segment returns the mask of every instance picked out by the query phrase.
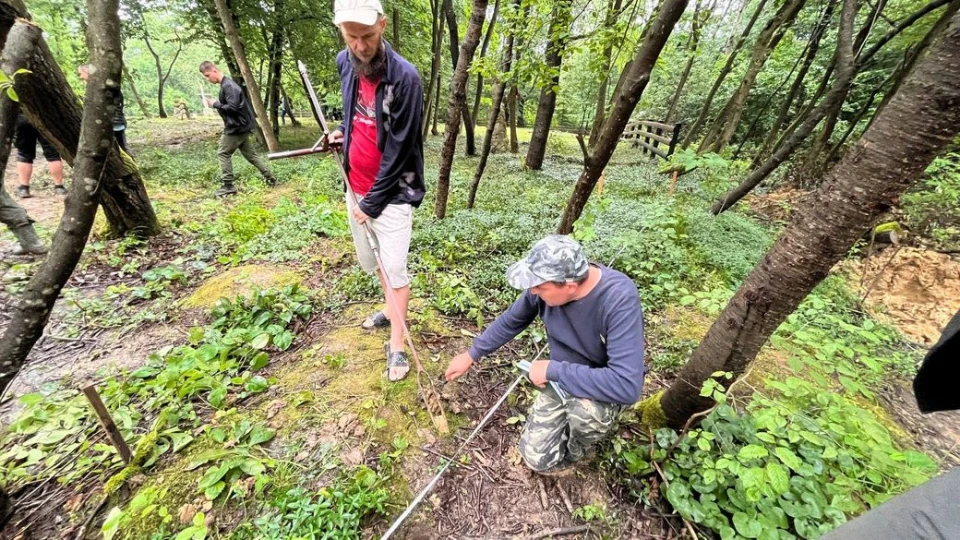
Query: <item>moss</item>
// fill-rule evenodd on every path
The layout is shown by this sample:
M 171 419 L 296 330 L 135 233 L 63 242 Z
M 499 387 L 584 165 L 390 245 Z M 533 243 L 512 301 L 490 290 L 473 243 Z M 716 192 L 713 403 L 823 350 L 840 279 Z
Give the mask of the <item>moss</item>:
M 265 264 L 245 265 L 233 268 L 209 279 L 183 302 L 183 306 L 189 308 L 212 308 L 220 298 L 228 298 L 232 299 L 240 295 L 248 297 L 257 289 L 278 288 L 301 283 L 304 278 L 298 273 L 280 266 Z
M 667 418 L 661 406 L 661 399 L 664 393 L 661 391 L 641 401 L 636 407 L 637 411 L 639 412 L 641 425 L 650 430 L 657 430 L 667 425 Z

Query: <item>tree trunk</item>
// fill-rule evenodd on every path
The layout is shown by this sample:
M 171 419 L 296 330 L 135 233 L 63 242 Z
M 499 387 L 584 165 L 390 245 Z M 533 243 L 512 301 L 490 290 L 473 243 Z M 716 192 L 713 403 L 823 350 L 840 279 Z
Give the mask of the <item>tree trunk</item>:
M 398 54 L 401 52 L 400 31 L 400 12 L 395 6 L 392 10 L 393 43 L 391 44 L 394 49 Z
M 459 50 L 460 43 L 458 31 L 458 25 L 452 3 L 452 0 L 444 0 L 444 11 L 448 28 L 450 39 L 449 45 L 453 69 L 455 73 L 459 63 L 460 49 Z M 466 105 L 465 99 L 461 112 L 465 134 L 466 145 L 465 143 L 466 155 L 472 156 L 476 154 L 475 143 L 474 124 L 470 117 L 470 112 Z M 464 87 L 464 94 L 467 90 L 467 80 Z
M 684 137 L 681 146 L 684 150 L 695 141 L 708 117 L 716 94 L 727 76 L 732 71 L 735 60 L 746 41 L 752 29 L 766 4 L 767 0 L 761 0 L 733 48 L 706 97 L 697 118 Z
M 787 0 L 763 29 L 755 42 L 746 73 L 743 77 L 738 88 L 728 101 L 724 109 L 726 113 L 722 122 L 718 119 L 715 123 L 715 137 L 708 136 L 697 152 L 711 151 L 719 153 L 731 140 L 740 122 L 744 107 L 758 75 L 772 52 L 777 46 L 807 0 Z
M 270 122 L 273 127 L 275 136 L 279 134 L 280 83 L 285 41 L 285 30 L 283 22 L 284 10 L 284 0 L 274 0 L 274 11 L 275 25 L 273 34 L 269 44 L 268 56 L 269 60 L 269 69 L 267 89 L 267 97 L 270 104 L 269 113 Z
M 504 95 L 506 84 L 504 79 L 511 69 L 513 52 L 514 34 L 512 33 L 507 37 L 506 48 L 502 55 L 501 66 L 501 78 L 495 82 L 492 90 L 491 105 L 487 120 L 487 124 L 478 165 L 468 196 L 467 208 L 472 209 L 475 203 L 476 195 L 491 149 L 493 138 Z M 519 7 L 520 0 L 515 0 L 515 5 Z
M 300 121 L 296 117 L 293 110 L 293 104 L 285 90 L 282 84 L 278 84 L 281 94 L 283 101 L 288 104 L 286 108 L 287 112 L 287 115 L 291 122 L 291 127 L 301 127 L 302 125 Z
M 830 21 L 836 4 L 836 0 L 831 0 L 827 5 L 808 43 L 807 49 L 802 62 L 801 68 L 793 82 L 785 100 L 781 104 L 777 116 L 761 148 L 757 153 L 753 163 L 754 167 L 760 164 L 775 141 L 789 114 L 790 109 L 803 87 L 803 83 L 818 52 L 821 40 Z
M 444 25 L 445 19 L 441 16 L 440 7 L 437 0 L 431 0 L 431 6 L 434 11 L 434 19 L 432 27 L 432 54 L 430 78 L 428 85 L 428 90 L 424 100 L 426 113 L 424 116 L 422 130 L 424 137 L 426 137 L 433 115 L 433 108 L 431 105 L 435 100 L 435 92 L 439 95 L 439 72 L 441 65 L 441 56 L 442 50 Z
M 123 72 L 123 77 L 127 82 L 133 96 L 145 118 L 150 118 L 151 115 L 144 101 L 137 90 L 134 78 L 124 65 Z
M 601 79 L 590 133 L 588 139 L 588 146 L 592 149 L 596 142 L 605 119 L 608 92 L 613 50 L 613 43 L 607 43 L 601 53 Z M 605 30 L 614 27 L 617 15 L 620 11 L 622 6 L 622 0 L 608 0 L 604 24 Z
M 470 19 L 451 84 L 443 146 L 436 191 L 435 216 L 439 219 L 443 219 L 446 214 L 452 164 L 456 148 L 456 142 L 459 132 L 459 126 L 462 112 L 465 108 L 466 98 L 466 87 L 469 76 L 468 68 L 472 61 L 479 42 L 487 5 L 487 0 L 474 0 Z
M 495 0 L 493 12 L 486 31 L 481 49 L 480 58 L 485 58 L 487 54 L 489 46 L 498 16 L 500 0 Z M 478 121 L 478 116 L 483 86 L 483 74 L 478 72 L 475 93 L 475 97 L 471 116 L 475 127 Z
M 517 98 L 518 91 L 515 84 L 511 84 L 508 100 L 509 123 L 510 143 L 510 152 L 516 155 L 519 151 L 519 145 L 517 133 Z
M 270 123 L 259 89 L 248 62 L 234 22 L 225 0 L 215 0 L 216 7 L 228 42 L 244 79 L 247 83 L 249 98 L 258 119 L 269 151 L 274 152 L 278 150 L 279 146 L 275 133 Z
M 433 109 L 434 109 L 433 116 L 431 131 L 431 135 L 435 136 L 439 135 L 438 126 L 438 119 L 440 103 L 440 99 L 441 93 L 439 90 L 439 75 L 438 73 L 437 90 L 435 93 L 435 99 Z
M 925 56 L 858 143 L 826 176 L 826 180 L 808 203 L 798 210 L 795 220 L 781 235 L 727 305 L 671 386 L 662 396 L 660 403 L 669 425 L 679 429 L 691 416 L 712 406 L 712 400 L 699 395 L 703 384 L 716 370 L 742 374 L 770 336 L 809 293 L 827 276 L 834 265 L 845 257 L 855 243 L 895 202 L 904 191 L 919 180 L 930 163 L 960 132 L 960 40 L 960 15 L 954 14 L 941 38 Z
M 537 112 L 530 143 L 525 161 L 525 166 L 530 169 L 537 170 L 541 169 L 545 154 L 549 132 L 555 109 L 563 55 L 568 41 L 570 27 L 572 23 L 572 0 L 557 0 L 555 4 L 549 32 L 550 37 L 546 53 L 545 63 L 548 71 L 551 75 L 549 81 L 542 87 Z
M 649 25 L 644 39 L 638 48 L 627 72 L 621 78 L 620 90 L 616 93 L 609 118 L 605 122 L 595 149 L 591 155 L 585 157 L 584 167 L 565 210 L 557 229 L 558 234 L 569 234 L 573 229 L 573 225 L 583 211 L 589 197 L 615 150 L 620 137 L 644 91 L 658 57 L 687 4 L 687 0 L 664 0 L 660 5 L 656 18 Z
M 709 7 L 705 9 L 701 10 L 703 0 L 695 8 L 693 16 L 693 20 L 690 39 L 687 45 L 688 58 L 675 91 L 671 99 L 666 116 L 666 123 L 672 123 L 675 111 L 692 68 L 697 52 L 702 28 L 711 15 L 711 10 Z
M 167 118 L 168 116 L 165 110 L 163 102 L 163 93 L 164 89 L 163 78 L 163 71 L 160 56 L 156 53 L 151 44 L 149 35 L 145 29 L 142 38 L 146 45 L 149 52 L 153 58 L 158 79 L 158 89 L 157 93 L 158 107 L 158 116 L 161 118 Z
M 118 0 L 87 0 L 88 21 L 87 46 L 93 64 L 86 90 L 80 139 L 74 169 L 74 177 L 58 229 L 54 237 L 50 253 L 29 282 L 14 307 L 14 313 L 0 341 L 0 390 L 5 390 L 21 368 L 33 346 L 40 337 L 63 287 L 79 261 L 95 218 L 102 188 L 109 173 L 108 154 L 119 155 L 111 127 L 114 108 L 114 99 L 121 90 L 119 84 L 122 70 Z M 40 30 L 27 22 L 19 22 L 10 30 L 4 56 L 22 53 L 26 57 L 32 56 L 40 38 Z
M 14 87 L 18 95 L 21 110 L 31 124 L 57 149 L 64 161 L 73 166 L 80 138 L 82 114 L 77 98 L 41 36 L 41 31 L 32 25 L 25 25 L 25 36 L 16 43 L 8 43 L 0 60 L 0 68 L 6 73 L 13 73 L 18 69 L 28 69 L 31 73 L 18 76 Z M 103 182 L 101 202 L 112 236 L 121 236 L 129 234 L 145 237 L 159 233 L 160 227 L 148 196 L 137 164 L 127 156 L 112 151 L 108 158 L 108 174 Z M 10 0 L 3 0 L 0 4 L 0 35 L 5 35 L 14 24 L 14 19 L 6 17 L 12 12 Z M 27 15 L 24 11 L 17 16 Z
M 856 0 L 845 0 L 841 17 L 841 24 L 835 56 L 837 65 L 835 82 L 821 104 L 800 126 L 781 147 L 776 150 L 772 156 L 750 174 L 742 183 L 716 202 L 710 211 L 716 215 L 729 208 L 758 185 L 782 163 L 786 160 L 814 129 L 827 113 L 835 107 L 838 102 L 842 103 L 846 96 L 854 76 L 853 35 L 853 20 L 856 14 Z

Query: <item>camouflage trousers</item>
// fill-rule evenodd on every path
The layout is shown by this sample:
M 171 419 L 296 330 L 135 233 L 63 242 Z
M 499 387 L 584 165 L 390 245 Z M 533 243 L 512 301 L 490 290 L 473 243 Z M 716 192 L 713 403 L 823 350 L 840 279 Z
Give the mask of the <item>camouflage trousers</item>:
M 616 418 L 626 406 L 620 404 L 608 403 L 582 398 L 568 397 L 565 405 L 549 386 L 540 392 L 528 414 L 519 445 L 520 454 L 528 467 L 538 473 L 582 460 L 592 447 L 610 432 Z

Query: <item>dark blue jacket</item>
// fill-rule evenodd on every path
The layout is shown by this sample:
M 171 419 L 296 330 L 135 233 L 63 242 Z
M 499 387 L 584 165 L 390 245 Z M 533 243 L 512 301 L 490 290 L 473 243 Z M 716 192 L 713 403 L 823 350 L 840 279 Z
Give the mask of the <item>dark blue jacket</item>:
M 391 46 L 384 42 L 387 59 L 386 73 L 376 91 L 377 143 L 382 155 L 379 173 L 371 189 L 360 203 L 361 209 L 370 217 L 377 218 L 388 204 L 409 204 L 415 207 L 419 206 L 425 194 L 423 155 L 423 138 L 421 128 L 423 108 L 423 93 L 421 79 L 415 67 L 393 50 Z M 354 74 L 345 48 L 337 55 L 337 64 L 342 83 L 343 101 L 343 122 L 339 128 L 344 135 L 344 155 L 346 167 L 349 172 L 350 140 L 354 110 L 358 89 L 358 77 Z

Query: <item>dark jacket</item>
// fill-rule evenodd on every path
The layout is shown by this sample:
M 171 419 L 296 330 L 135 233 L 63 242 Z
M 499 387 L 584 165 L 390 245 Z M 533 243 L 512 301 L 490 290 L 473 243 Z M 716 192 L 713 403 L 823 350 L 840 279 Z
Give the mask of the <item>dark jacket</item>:
M 913 385 L 919 408 L 924 413 L 960 409 L 960 395 L 956 388 L 956 377 L 960 367 L 960 312 L 958 312 L 946 326 L 939 341 L 934 345 L 926 356 L 918 372 Z
M 421 128 L 423 105 L 423 91 L 420 77 L 415 67 L 394 51 L 390 45 L 384 42 L 387 59 L 386 73 L 376 91 L 377 143 L 382 155 L 379 173 L 371 189 L 360 203 L 361 209 L 370 217 L 377 218 L 388 204 L 409 204 L 418 208 L 425 194 L 423 166 L 423 139 Z M 344 153 L 346 166 L 349 171 L 350 139 L 354 110 L 359 84 L 350 64 L 347 50 L 342 50 L 336 58 L 342 84 L 344 119 L 339 129 L 344 133 Z
M 254 118 L 240 87 L 236 82 L 229 78 L 224 76 L 221 81 L 221 87 L 217 101 L 213 102 L 213 107 L 220 115 L 224 123 L 224 134 L 243 134 L 253 131 L 255 124 Z

